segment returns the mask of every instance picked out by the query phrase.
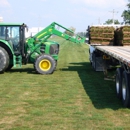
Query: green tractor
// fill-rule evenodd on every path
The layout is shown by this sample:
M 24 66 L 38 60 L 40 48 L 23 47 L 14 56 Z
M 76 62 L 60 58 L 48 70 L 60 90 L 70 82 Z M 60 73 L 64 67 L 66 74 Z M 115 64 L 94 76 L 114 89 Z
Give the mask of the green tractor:
M 25 37 L 25 33 L 28 29 L 27 25 L 25 24 L 16 24 L 4 23 L 0 23 L 0 73 L 5 73 L 3 72 L 9 70 L 13 67 L 20 67 L 24 64 L 30 63 L 35 65 L 34 66 L 34 67 L 37 73 L 42 74 L 49 74 L 53 73 L 56 67 L 58 58 L 59 49 L 59 45 L 57 42 L 48 40 L 52 35 L 56 35 L 70 41 L 77 43 L 84 43 L 85 38 L 82 37 L 78 35 L 74 36 L 71 36 L 63 32 L 59 31 L 59 29 L 56 29 L 57 27 L 60 28 L 59 27 L 65 30 L 65 31 L 69 31 L 70 33 L 74 33 L 74 32 L 64 27 L 57 23 L 53 22 L 53 23 L 46 27 L 46 28 L 39 32 L 35 35 L 34 36 L 27 39 Z

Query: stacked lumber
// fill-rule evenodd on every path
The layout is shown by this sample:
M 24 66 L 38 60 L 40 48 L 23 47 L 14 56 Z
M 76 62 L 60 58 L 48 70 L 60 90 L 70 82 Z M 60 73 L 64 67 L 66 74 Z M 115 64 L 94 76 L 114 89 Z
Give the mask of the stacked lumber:
M 107 27 L 103 26 L 93 26 L 89 28 L 89 32 L 90 44 L 93 45 L 99 45 L 97 44 L 102 45 L 113 45 L 114 43 L 114 29 L 115 31 L 114 27 L 110 27 L 106 26 Z
M 123 26 L 121 27 L 116 29 L 115 34 L 115 44 L 119 46 L 130 45 L 130 26 Z

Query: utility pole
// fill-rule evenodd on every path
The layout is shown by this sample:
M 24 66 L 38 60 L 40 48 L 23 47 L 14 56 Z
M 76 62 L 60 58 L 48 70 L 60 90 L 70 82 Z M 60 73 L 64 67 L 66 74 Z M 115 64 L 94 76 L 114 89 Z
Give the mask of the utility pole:
M 119 13 L 117 12 L 113 9 L 114 10 L 109 12 L 112 12 L 113 16 L 112 14 L 112 20 L 114 25 L 114 19 L 115 13 Z

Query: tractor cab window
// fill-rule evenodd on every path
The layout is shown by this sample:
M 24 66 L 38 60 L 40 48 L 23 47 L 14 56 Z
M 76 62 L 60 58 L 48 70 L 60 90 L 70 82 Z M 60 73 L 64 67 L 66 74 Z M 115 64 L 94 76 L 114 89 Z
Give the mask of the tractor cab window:
M 19 46 L 20 42 L 20 38 L 19 31 L 20 33 L 19 28 L 20 27 L 14 26 L 16 27 L 8 27 L 9 31 L 9 34 L 7 34 L 7 38 L 13 43 L 14 51 L 16 51 L 17 50 L 18 52 L 20 45 Z M 9 39 L 8 37 L 9 35 Z
M 20 37 L 20 32 L 19 28 L 21 27 L 18 26 L 0 26 L 0 39 L 2 39 L 8 41 L 8 42 L 14 50 L 15 51 L 19 51 Z
M 6 27 L 4 26 L 0 26 L 0 39 L 5 40 L 6 40 Z

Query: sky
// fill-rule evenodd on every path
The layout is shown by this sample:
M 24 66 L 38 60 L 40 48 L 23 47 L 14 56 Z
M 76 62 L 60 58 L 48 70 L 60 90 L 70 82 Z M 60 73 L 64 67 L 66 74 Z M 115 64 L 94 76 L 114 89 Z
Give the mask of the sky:
M 3 17 L 4 22 L 24 23 L 28 25 L 28 27 L 45 27 L 49 25 L 53 22 L 56 22 L 62 25 L 67 28 L 74 27 L 76 30 L 76 32 L 85 32 L 88 26 L 100 24 L 102 24 L 109 19 L 111 19 L 114 17 L 114 19 L 118 19 L 119 22 L 123 22 L 123 17 L 122 19 L 121 15 L 124 10 L 128 10 L 126 5 L 130 2 L 127 0 L 0 0 L 0 17 Z M 113 14 L 113 9 L 114 11 L 114 15 Z

